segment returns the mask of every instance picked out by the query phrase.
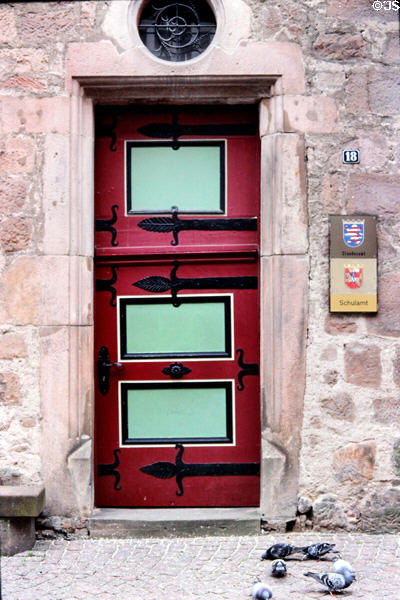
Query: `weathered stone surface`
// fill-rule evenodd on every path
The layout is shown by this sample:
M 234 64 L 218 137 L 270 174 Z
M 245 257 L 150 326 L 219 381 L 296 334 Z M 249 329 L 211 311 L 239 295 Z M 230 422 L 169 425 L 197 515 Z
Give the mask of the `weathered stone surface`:
M 24 337 L 21 334 L 8 333 L 0 335 L 0 359 L 5 360 L 10 360 L 16 358 L 21 358 L 26 357 L 27 353 Z
M 354 173 L 350 175 L 347 193 L 347 207 L 349 213 L 355 212 L 379 215 L 381 218 L 387 216 L 397 216 L 399 211 L 398 203 L 398 199 L 400 195 L 400 176 L 396 175 L 390 175 L 358 173 Z
M 2 372 L 0 375 L 0 405 L 11 406 L 17 406 L 21 404 L 22 400 L 21 395 L 20 382 L 18 377 L 16 374 L 9 372 Z
M 3 6 L 0 12 L 0 43 L 8 43 L 15 39 L 17 35 L 17 32 L 15 24 L 15 12 L 13 8 L 5 6 Z
M 325 209 L 328 214 L 339 214 L 342 209 L 342 203 L 343 191 L 345 184 L 343 175 L 340 172 L 332 175 L 325 175 L 322 180 L 321 199 Z
M 338 316 L 328 315 L 325 321 L 325 331 L 329 334 L 333 335 L 344 334 L 351 334 L 357 332 L 357 324 L 355 321 L 349 320 L 349 316 L 345 315 L 341 316 L 337 315 Z
M 22 179 L 4 179 L 0 179 L 0 210 L 3 217 L 7 217 L 20 211 L 23 207 L 25 203 L 27 194 L 27 183 Z
M 348 529 L 348 522 L 339 498 L 333 494 L 325 493 L 318 496 L 313 505 L 313 520 L 315 528 L 332 529 Z
M 398 37 L 398 33 L 395 31 L 387 33 L 385 46 L 384 61 L 388 64 L 396 64 L 400 62 L 400 47 Z
M 364 57 L 366 53 L 365 43 L 361 36 L 357 35 L 335 33 L 332 34 L 319 35 L 313 45 L 314 52 L 319 56 L 326 58 L 340 60 L 347 60 L 353 58 Z
M 375 442 L 362 442 L 358 443 L 351 443 L 335 452 L 333 458 L 333 465 L 334 475 L 337 480 L 341 482 L 345 482 L 349 481 L 355 483 L 361 483 L 362 481 L 371 480 L 373 477 L 376 455 L 376 446 Z
M 321 405 L 324 411 L 325 411 L 331 416 L 336 419 L 350 422 L 354 421 L 356 412 L 356 406 L 351 396 L 345 392 L 339 392 L 332 396 L 321 398 Z
M 12 486 L 2 485 L 0 488 L 0 517 L 36 517 L 42 512 L 45 502 L 45 491 L 43 485 L 31 486 Z
M 397 11 L 385 10 L 378 11 L 373 9 L 369 1 L 351 0 L 330 0 L 327 9 L 327 16 L 336 17 L 345 20 L 351 20 L 351 22 L 367 22 L 379 20 L 386 23 L 388 19 L 393 19 L 393 15 L 389 14 Z
M 332 386 L 337 384 L 339 374 L 337 370 L 333 369 L 330 370 L 324 373 L 323 378 L 324 383 L 325 383 Z
M 34 518 L 0 518 L 0 532 L 2 543 L 2 554 L 5 556 L 12 556 L 18 553 L 32 549 L 35 542 L 35 529 Z
M 13 72 L 18 74 L 23 73 L 39 73 L 46 72 L 49 67 L 49 55 L 44 49 L 22 48 L 15 48 L 9 52 L 9 56 L 14 63 L 13 66 Z
M 377 345 L 366 345 L 356 342 L 354 343 L 345 345 L 345 355 L 344 359 L 345 365 L 345 373 L 344 377 L 347 382 L 364 387 L 376 388 L 379 389 L 381 384 L 382 366 L 381 364 L 380 349 Z
M 310 511 L 312 507 L 312 502 L 311 498 L 302 496 L 298 500 L 298 505 L 297 509 L 300 514 L 304 514 Z
M 1 84 L 0 87 L 3 87 L 4 89 L 21 88 L 25 92 L 41 92 L 45 90 L 45 84 L 40 80 L 36 78 L 30 77 L 23 75 L 18 75 L 4 80 Z
M 25 137 L 9 137 L 6 139 L 4 149 L 0 150 L 0 174 L 9 173 L 29 173 L 33 170 L 35 163 L 35 149 L 32 139 Z
M 317 97 L 309 96 L 299 96 L 284 96 L 284 126 L 286 132 L 323 133 L 332 133 L 339 130 L 338 115 L 338 108 L 335 100 L 321 95 Z
M 368 72 L 365 70 L 361 71 L 355 71 L 349 74 L 347 83 L 345 100 L 346 108 L 350 113 L 357 114 L 364 114 L 370 111 L 368 88 Z
M 398 115 L 400 111 L 400 97 L 398 83 L 398 68 L 382 70 L 373 70 L 369 76 L 369 85 L 368 89 L 369 95 L 369 102 L 372 112 L 379 115 Z
M 16 22 L 19 37 L 24 40 L 24 44 L 36 45 L 43 46 L 47 44 L 53 44 L 55 40 L 62 39 L 67 33 L 69 39 L 77 39 L 78 33 L 77 11 L 80 7 L 69 4 L 52 5 L 50 11 L 47 6 L 40 3 L 34 3 L 30 5 L 29 10 L 19 14 Z
M 389 397 L 382 397 L 380 398 L 376 398 L 373 400 L 374 414 L 374 418 L 377 422 L 389 424 L 400 423 L 400 403 L 399 398 Z
M 368 330 L 370 334 L 380 335 L 390 337 L 400 337 L 400 308 L 398 300 L 398 293 L 400 282 L 400 273 L 395 272 L 381 276 L 378 282 L 378 304 L 379 309 L 378 314 L 367 322 Z
M 69 120 L 68 115 L 70 99 L 66 97 L 38 98 L 24 98 L 7 96 L 1 99 L 1 107 L 2 117 L 0 127 L 4 133 L 14 132 L 37 133 L 49 133 L 53 132 L 62 133 L 66 133 L 69 128 Z
M 15 259 L 5 273 L 3 281 L 5 293 L 6 308 L 9 316 L 10 322 L 21 325 L 26 324 L 37 324 L 39 319 L 41 294 L 42 283 L 40 279 L 40 264 L 37 258 L 24 256 Z
M 19 251 L 27 249 L 31 240 L 33 228 L 32 220 L 24 217 L 13 217 L 15 218 L 10 218 L 2 222 L 0 228 L 0 243 L 5 253 Z

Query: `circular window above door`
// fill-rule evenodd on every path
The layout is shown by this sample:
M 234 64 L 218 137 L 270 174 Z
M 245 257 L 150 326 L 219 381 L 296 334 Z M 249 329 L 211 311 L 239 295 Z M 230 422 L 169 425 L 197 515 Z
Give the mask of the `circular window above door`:
M 187 61 L 197 57 L 205 51 L 214 37 L 216 29 L 216 19 L 213 11 L 206 0 L 184 0 L 180 1 L 162 0 L 151 0 L 144 5 L 139 21 L 138 29 L 141 40 L 150 52 L 162 60 L 174 62 Z

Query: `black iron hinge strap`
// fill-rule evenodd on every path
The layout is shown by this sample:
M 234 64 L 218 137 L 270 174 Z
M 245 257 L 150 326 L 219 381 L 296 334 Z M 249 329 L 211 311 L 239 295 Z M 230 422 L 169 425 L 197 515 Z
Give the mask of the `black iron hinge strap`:
M 257 218 L 229 218 L 197 219 L 178 219 L 178 207 L 171 207 L 172 217 L 153 217 L 147 218 L 139 222 L 138 226 L 147 231 L 159 233 L 165 233 L 172 232 L 174 239 L 170 244 L 176 247 L 179 244 L 178 233 L 184 230 L 218 231 L 257 231 Z
M 177 443 L 176 447 L 178 451 L 175 461 L 175 464 L 171 462 L 162 461 L 141 467 L 140 470 L 145 473 L 160 479 L 168 479 L 175 477 L 179 489 L 175 492 L 177 496 L 182 496 L 184 492 L 182 479 L 186 477 L 209 476 L 258 476 L 260 473 L 260 463 L 184 463 L 182 459 L 184 448 L 181 443 Z
M 179 290 L 188 289 L 188 290 L 237 289 L 257 289 L 258 285 L 258 278 L 254 276 L 218 277 L 192 278 L 177 278 L 176 273 L 180 265 L 178 261 L 175 261 L 173 269 L 171 270 L 170 279 L 159 275 L 147 277 L 131 284 L 135 286 L 150 292 L 157 293 L 171 290 L 171 295 L 174 307 L 180 305 L 177 299 L 177 294 Z

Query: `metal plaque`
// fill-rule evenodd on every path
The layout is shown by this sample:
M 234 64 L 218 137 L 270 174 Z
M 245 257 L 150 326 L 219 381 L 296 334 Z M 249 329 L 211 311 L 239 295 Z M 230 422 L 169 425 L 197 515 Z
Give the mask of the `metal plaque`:
M 368 215 L 330 215 L 330 312 L 377 312 L 377 252 L 376 229 L 376 217 Z

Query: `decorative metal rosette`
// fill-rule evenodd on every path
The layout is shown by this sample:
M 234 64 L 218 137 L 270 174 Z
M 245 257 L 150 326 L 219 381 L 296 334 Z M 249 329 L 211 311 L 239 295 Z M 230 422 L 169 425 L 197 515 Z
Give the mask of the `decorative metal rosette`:
M 185 61 L 194 58 L 202 53 L 210 44 L 215 34 L 216 26 L 215 16 L 206 0 L 195 0 L 176 2 L 169 0 L 155 0 L 150 2 L 145 6 L 140 19 L 139 28 L 139 34 L 146 47 L 154 54 L 163 60 L 172 61 Z

